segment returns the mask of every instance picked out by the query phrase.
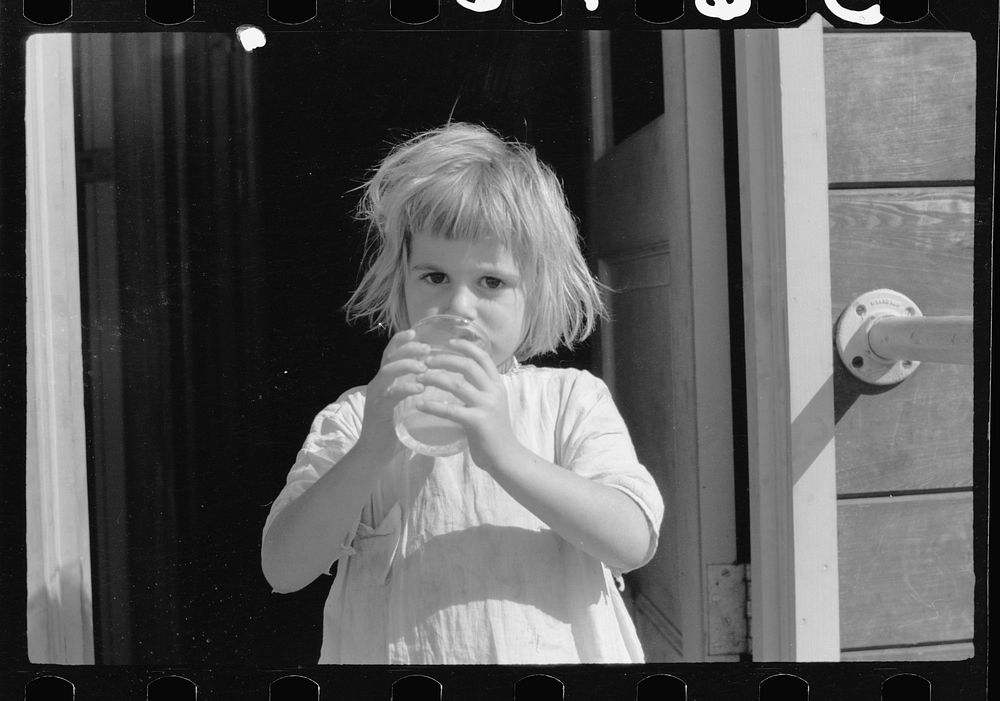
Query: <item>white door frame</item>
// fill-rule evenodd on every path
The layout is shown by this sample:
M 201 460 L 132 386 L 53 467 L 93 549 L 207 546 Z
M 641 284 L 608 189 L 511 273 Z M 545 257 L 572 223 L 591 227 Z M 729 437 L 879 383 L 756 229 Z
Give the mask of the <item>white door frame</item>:
M 822 25 L 818 16 L 798 29 L 736 30 L 735 51 L 743 255 L 751 517 L 752 644 L 754 661 L 835 661 L 839 659 L 839 598 L 833 392 L 833 352 L 831 310 L 825 98 Z
M 26 45 L 26 100 L 27 234 L 26 238 L 27 354 L 26 516 L 28 654 L 31 663 L 94 664 L 91 570 L 83 383 L 80 292 L 72 74 L 72 40 L 69 34 L 43 34 L 30 37 Z

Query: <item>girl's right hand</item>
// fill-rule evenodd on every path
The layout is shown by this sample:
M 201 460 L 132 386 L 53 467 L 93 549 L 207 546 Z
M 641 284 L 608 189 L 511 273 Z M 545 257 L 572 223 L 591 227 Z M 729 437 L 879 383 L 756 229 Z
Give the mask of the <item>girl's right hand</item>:
M 390 450 L 389 456 L 399 447 L 394 428 L 393 410 L 398 402 L 408 396 L 420 393 L 425 387 L 412 377 L 427 370 L 423 360 L 430 353 L 430 346 L 414 341 L 415 333 L 411 328 L 395 334 L 387 344 L 382 356 L 380 369 L 367 387 L 362 429 L 357 442 L 380 454 Z

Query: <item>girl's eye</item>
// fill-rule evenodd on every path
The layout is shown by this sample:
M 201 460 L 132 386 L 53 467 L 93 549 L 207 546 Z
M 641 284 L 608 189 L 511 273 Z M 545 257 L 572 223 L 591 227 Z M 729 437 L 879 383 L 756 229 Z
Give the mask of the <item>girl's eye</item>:
M 501 279 L 494 277 L 488 277 L 483 278 L 483 285 L 489 289 L 498 289 L 502 287 L 504 283 Z
M 446 278 L 445 274 L 440 272 L 431 272 L 424 274 L 423 279 L 434 284 L 440 284 L 444 282 Z

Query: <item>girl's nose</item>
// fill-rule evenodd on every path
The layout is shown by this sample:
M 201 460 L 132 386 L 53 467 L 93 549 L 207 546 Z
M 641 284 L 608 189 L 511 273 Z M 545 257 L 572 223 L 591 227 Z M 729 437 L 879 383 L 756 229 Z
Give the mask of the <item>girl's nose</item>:
M 474 314 L 475 295 L 467 287 L 459 285 L 454 288 L 448 300 L 447 313 L 467 318 L 472 318 Z

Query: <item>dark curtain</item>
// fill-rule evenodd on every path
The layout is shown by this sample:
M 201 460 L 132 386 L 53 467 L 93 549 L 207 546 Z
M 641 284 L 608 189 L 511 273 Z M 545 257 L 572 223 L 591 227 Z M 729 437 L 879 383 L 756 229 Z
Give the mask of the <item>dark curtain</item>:
M 248 399 L 260 372 L 263 315 L 251 279 L 258 267 L 260 229 L 255 188 L 253 79 L 246 53 L 235 50 L 230 36 L 209 34 L 79 35 L 76 46 L 82 280 L 94 553 L 95 613 L 99 662 L 146 663 L 188 659 L 210 641 L 191 633 L 219 595 L 205 580 L 213 562 L 228 562 L 232 546 L 212 527 L 237 512 L 215 513 L 211 495 L 221 488 L 238 489 L 232 482 L 233 466 L 247 466 L 254 449 L 246 414 L 256 405 Z
M 246 55 L 229 35 L 198 34 L 88 35 L 78 37 L 76 55 L 82 271 L 97 652 L 103 663 L 287 666 L 313 663 L 319 655 L 322 605 L 332 580 L 325 576 L 296 594 L 272 595 L 260 571 L 259 549 L 262 524 L 316 412 L 348 388 L 366 383 L 377 369 L 385 339 L 345 324 L 341 309 L 356 281 L 363 251 L 362 231 L 352 216 L 357 186 L 392 140 L 449 119 L 481 122 L 533 144 L 563 177 L 574 211 L 581 212 L 587 146 L 580 35 L 570 33 L 270 32 L 266 46 Z M 587 366 L 589 354 L 585 348 L 541 359 L 540 363 Z

